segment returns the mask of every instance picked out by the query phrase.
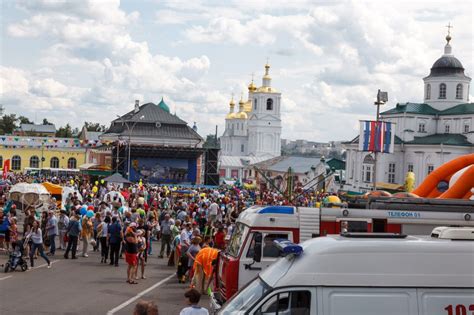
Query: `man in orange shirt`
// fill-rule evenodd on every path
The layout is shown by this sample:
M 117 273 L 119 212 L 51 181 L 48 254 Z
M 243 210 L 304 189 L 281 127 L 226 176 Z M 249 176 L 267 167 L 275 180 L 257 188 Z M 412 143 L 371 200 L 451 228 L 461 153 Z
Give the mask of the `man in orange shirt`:
M 194 267 L 194 274 L 193 278 L 191 282 L 191 286 L 196 288 L 201 294 L 205 294 L 210 284 L 213 272 L 213 263 L 218 257 L 219 250 L 214 248 L 206 247 L 201 249 L 198 253 L 195 258 Z

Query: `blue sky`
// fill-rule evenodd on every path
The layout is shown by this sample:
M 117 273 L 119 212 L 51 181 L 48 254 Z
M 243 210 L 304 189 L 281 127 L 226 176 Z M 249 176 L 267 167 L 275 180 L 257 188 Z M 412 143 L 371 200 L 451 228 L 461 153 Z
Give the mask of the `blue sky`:
M 2 27 L 0 82 L 0 101 L 9 113 L 22 114 L 39 122 L 44 116 L 59 125 L 69 124 L 80 127 L 84 121 L 95 121 L 107 124 L 115 116 L 133 108 L 134 100 L 157 103 L 163 95 L 172 111 L 192 125 L 195 120 L 202 136 L 214 131 L 217 124 L 221 134 L 231 94 L 247 96 L 247 87 L 254 72 L 256 85 L 261 84 L 265 61 L 269 58 L 274 87 L 282 92 L 283 138 L 322 141 L 352 139 L 357 133 L 358 119 L 367 119 L 374 115 L 373 99 L 378 88 L 389 91 L 389 108 L 400 102 L 421 102 L 423 91 L 422 78 L 427 75 L 433 62 L 442 54 L 447 23 L 452 22 L 453 52 L 462 62 L 468 75 L 473 75 L 473 1 L 203 1 L 113 0 L 83 1 L 32 1 L 2 1 L 1 19 Z

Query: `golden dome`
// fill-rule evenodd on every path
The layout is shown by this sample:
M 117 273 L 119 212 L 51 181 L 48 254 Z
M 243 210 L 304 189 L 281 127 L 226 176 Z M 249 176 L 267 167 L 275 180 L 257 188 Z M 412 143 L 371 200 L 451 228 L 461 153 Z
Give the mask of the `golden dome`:
M 238 113 L 229 113 L 226 115 L 226 119 L 235 119 L 237 114 Z
M 252 82 L 248 85 L 248 89 L 250 92 L 254 92 L 257 88 L 252 79 Z
M 229 104 L 230 112 L 226 115 L 226 119 L 235 119 L 236 117 L 236 113 L 234 113 L 235 104 L 233 96 L 233 94 L 231 100 Z
M 267 87 L 264 86 L 260 87 L 256 90 L 256 92 L 271 93 L 278 93 L 278 92 L 275 88 L 271 87 Z
M 247 113 L 246 113 L 243 111 L 236 114 L 236 116 L 237 119 L 247 119 L 248 117 Z

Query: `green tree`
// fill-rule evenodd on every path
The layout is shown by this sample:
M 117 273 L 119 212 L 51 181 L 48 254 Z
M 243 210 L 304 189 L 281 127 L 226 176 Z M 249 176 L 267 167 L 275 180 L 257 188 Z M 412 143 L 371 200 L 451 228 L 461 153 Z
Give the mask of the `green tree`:
M 56 132 L 56 137 L 66 138 L 70 138 L 73 136 L 73 132 L 71 126 L 68 124 L 67 124 L 64 126 L 59 128 Z
M 207 135 L 206 139 L 203 145 L 204 148 L 218 148 L 220 144 L 219 145 L 219 141 L 214 134 L 211 134 Z
M 105 125 L 101 125 L 100 123 L 87 122 L 87 120 L 84 124 L 84 127 L 85 125 L 87 131 L 105 131 L 106 128 Z
M 29 120 L 30 119 L 24 116 L 19 116 L 18 119 L 20 124 L 33 124 L 33 122 Z
M 42 124 L 45 125 L 53 125 L 53 123 L 49 122 L 46 117 L 45 119 L 44 117 Z
M 15 114 L 12 114 L 8 115 L 6 114 L 1 117 L 0 122 L 0 133 L 3 134 L 11 134 L 18 127 L 17 125 L 17 121 L 18 119 Z

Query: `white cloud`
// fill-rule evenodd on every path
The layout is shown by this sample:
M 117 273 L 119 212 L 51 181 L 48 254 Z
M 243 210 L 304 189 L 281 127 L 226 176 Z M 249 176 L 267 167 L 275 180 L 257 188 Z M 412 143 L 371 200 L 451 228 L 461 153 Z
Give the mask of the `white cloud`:
M 459 1 L 442 11 L 434 3 L 432 9 L 422 2 L 396 1 L 379 2 L 359 1 L 267 1 L 245 2 L 159 1 L 152 15 L 140 8 L 142 2 L 134 2 L 134 11 L 125 11 L 118 1 L 21 0 L 15 3 L 24 14 L 11 19 L 6 27 L 9 37 L 30 47 L 39 44 L 41 51 L 33 56 L 38 61 L 22 68 L 4 58 L 0 74 L 1 102 L 32 116 L 38 111 L 63 125 L 66 116 L 75 126 L 86 120 L 109 121 L 111 113 L 120 114 L 132 108 L 134 99 L 157 102 L 164 96 L 171 109 L 188 122 L 198 121 L 199 131 L 205 134 L 213 131 L 216 124 L 222 131 L 231 91 L 238 98 L 248 83 L 248 74 L 254 70 L 255 60 L 262 60 L 270 54 L 275 87 L 283 93 L 283 137 L 322 140 L 350 139 L 353 135 L 354 120 L 373 115 L 373 99 L 378 88 L 389 91 L 390 103 L 422 100 L 422 77 L 428 74 L 431 64 L 442 53 L 444 25 L 450 20 L 455 26 L 453 40 L 454 52 L 468 71 L 472 69 L 472 17 L 469 3 Z
M 31 93 L 41 96 L 53 97 L 57 97 L 62 96 L 67 93 L 68 89 L 66 86 L 59 82 L 53 79 L 49 78 L 47 79 L 34 81 L 30 90 Z

